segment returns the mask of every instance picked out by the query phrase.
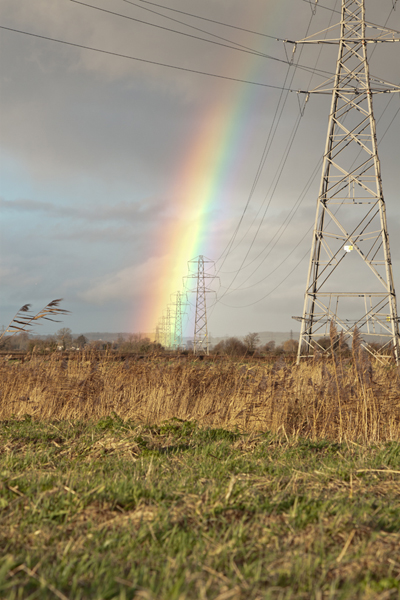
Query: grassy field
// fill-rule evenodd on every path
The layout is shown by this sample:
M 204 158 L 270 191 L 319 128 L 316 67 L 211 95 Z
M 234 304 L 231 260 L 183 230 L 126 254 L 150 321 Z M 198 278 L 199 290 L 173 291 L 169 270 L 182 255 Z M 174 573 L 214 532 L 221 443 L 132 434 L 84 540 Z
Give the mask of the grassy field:
M 108 417 L 94 423 L 78 421 L 37 423 L 29 419 L 4 421 L 1 431 L 0 597 L 8 600 L 27 599 L 97 599 L 178 600 L 201 599 L 226 600 L 275 599 L 400 599 L 400 446 L 396 441 L 365 446 L 352 442 L 334 443 L 260 433 L 247 434 L 219 429 L 199 428 L 194 422 L 174 420 L 152 427 Z
M 254 432 L 267 431 L 289 436 L 369 443 L 400 440 L 400 371 L 392 364 L 386 365 L 371 361 L 366 355 L 305 363 L 298 367 L 281 359 L 268 363 L 248 361 L 244 363 L 230 361 L 214 362 L 190 360 L 186 357 L 171 359 L 154 358 L 146 361 L 129 360 L 119 361 L 112 356 L 83 353 L 75 356 L 74 360 L 61 359 L 55 353 L 47 357 L 33 356 L 25 362 L 0 359 L 0 420 L 30 415 L 36 420 L 62 419 L 97 420 L 114 413 L 124 419 L 154 425 L 175 417 L 185 420 L 193 419 L 203 426 Z
M 69 361 L 56 355 L 21 360 L 1 359 L 0 367 L 0 600 L 53 599 L 65 600 L 179 600 L 400 599 L 400 373 L 396 367 L 373 362 L 363 355 L 305 363 L 298 367 L 281 359 L 274 363 L 221 361 L 217 363 L 186 358 L 119 361 L 108 355 L 82 354 Z

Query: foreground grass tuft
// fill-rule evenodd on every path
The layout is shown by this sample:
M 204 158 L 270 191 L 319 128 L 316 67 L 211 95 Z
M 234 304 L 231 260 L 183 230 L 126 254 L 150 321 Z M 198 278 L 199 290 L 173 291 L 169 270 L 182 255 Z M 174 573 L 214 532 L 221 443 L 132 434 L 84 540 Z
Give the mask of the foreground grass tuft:
M 367 446 L 262 433 L 244 434 L 234 430 L 204 428 L 191 421 L 171 420 L 150 427 L 109 415 L 96 422 L 85 421 L 36 423 L 29 417 L 3 422 L 0 437 L 0 548 L 0 599 L 61 599 L 212 600 L 365 599 L 400 599 L 400 444 L 394 441 Z

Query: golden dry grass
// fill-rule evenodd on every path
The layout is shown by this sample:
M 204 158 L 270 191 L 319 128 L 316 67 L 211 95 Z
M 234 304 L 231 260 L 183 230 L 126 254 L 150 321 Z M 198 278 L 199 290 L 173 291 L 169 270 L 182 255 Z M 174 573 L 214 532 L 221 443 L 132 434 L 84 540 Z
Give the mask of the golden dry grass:
M 24 363 L 1 359 L 0 370 L 1 384 L 0 419 L 4 420 L 29 414 L 38 420 L 59 419 L 99 419 L 114 412 L 120 417 L 141 423 L 156 424 L 174 417 L 185 420 L 196 420 L 201 426 L 212 427 L 237 428 L 244 431 L 269 431 L 289 436 L 300 436 L 313 439 L 349 440 L 367 442 L 379 442 L 400 439 L 400 371 L 392 364 L 386 366 L 365 358 L 306 362 L 297 367 L 281 359 L 273 364 L 195 361 L 191 360 L 169 361 L 160 359 L 118 362 L 105 355 L 83 354 L 73 360 L 62 360 L 55 354 L 45 357 L 32 357 Z

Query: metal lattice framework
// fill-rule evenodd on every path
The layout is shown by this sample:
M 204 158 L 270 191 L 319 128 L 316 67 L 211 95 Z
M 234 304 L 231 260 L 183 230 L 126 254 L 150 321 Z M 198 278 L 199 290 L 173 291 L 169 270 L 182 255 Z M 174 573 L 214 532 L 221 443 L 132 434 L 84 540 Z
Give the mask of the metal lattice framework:
M 384 198 L 372 98 L 374 94 L 400 92 L 399 87 L 370 76 L 367 55 L 367 44 L 399 41 L 399 32 L 369 24 L 365 19 L 365 0 L 342 0 L 340 37 L 329 36 L 332 28 L 327 29 L 325 39 L 318 39 L 321 33 L 296 43 L 309 44 L 324 43 L 340 45 L 335 76 L 309 93 L 332 94 L 332 100 L 311 251 L 298 353 L 298 360 L 314 353 L 316 348 L 322 352 L 330 351 L 317 341 L 328 333 L 331 322 L 335 323 L 338 331 L 343 333 L 344 339 L 351 338 L 356 327 L 364 337 L 363 346 L 379 358 L 392 348 L 399 363 L 399 326 Z M 379 351 L 370 345 L 372 339 L 384 344 Z
M 207 287 L 207 282 L 216 278 L 213 274 L 209 273 L 206 268 L 206 264 L 214 266 L 214 262 L 206 258 L 201 254 L 198 257 L 189 261 L 189 273 L 186 279 L 197 279 L 197 287 L 188 291 L 196 292 L 196 307 L 194 333 L 193 350 L 194 354 L 204 353 L 209 354 L 209 343 L 207 317 L 207 305 L 206 301 L 207 293 L 215 293 Z M 190 274 L 190 265 L 197 265 L 196 272 Z
M 161 329 L 162 329 L 161 325 L 161 321 L 160 319 L 156 326 L 154 340 L 156 344 L 161 344 L 161 338 L 162 340 L 161 333 Z
M 173 348 L 178 349 L 182 347 L 183 343 L 183 333 L 182 322 L 185 311 L 187 300 L 186 294 L 179 291 L 172 295 L 174 302 L 173 300 L 172 305 L 175 309 L 174 323 L 173 342 Z
M 164 314 L 165 322 L 164 320 L 165 325 L 164 332 L 164 344 L 163 344 L 165 348 L 170 349 L 172 346 L 172 340 L 173 332 L 172 334 L 173 329 L 172 327 L 173 317 L 170 305 L 168 305 L 165 311 L 165 316 Z
M 167 339 L 166 320 L 166 316 L 162 315 L 161 319 L 160 319 L 158 327 L 159 335 L 159 342 L 162 346 L 166 346 Z

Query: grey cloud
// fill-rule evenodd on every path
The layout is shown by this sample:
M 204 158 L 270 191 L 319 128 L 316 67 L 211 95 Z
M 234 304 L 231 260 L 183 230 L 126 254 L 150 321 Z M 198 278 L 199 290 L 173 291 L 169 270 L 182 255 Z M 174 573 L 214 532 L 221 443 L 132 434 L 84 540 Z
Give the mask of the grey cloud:
M 5 200 L 0 197 L 0 208 L 8 211 L 25 212 L 43 212 L 49 217 L 67 217 L 73 219 L 92 222 L 103 221 L 127 221 L 137 224 L 146 222 L 157 215 L 162 214 L 162 209 L 157 202 L 149 202 L 145 201 L 139 204 L 135 203 L 121 202 L 113 205 L 97 204 L 89 202 L 84 207 L 63 205 L 49 202 L 27 199 Z
M 230 241 L 249 196 L 281 92 L 258 89 L 58 45 L 2 31 L 1 143 L 3 152 L 15 168 L 14 176 L 4 167 L 2 178 L 2 276 L 5 308 L 32 299 L 38 302 L 62 294 L 73 309 L 70 323 L 74 330 L 125 330 L 134 326 L 133 316 L 154 292 L 154 280 L 169 275 L 163 262 L 177 240 L 160 243 L 174 221 L 180 217 L 173 192 L 199 143 L 208 144 L 209 170 L 221 153 L 227 160 L 227 172 L 204 222 L 204 248 L 198 250 L 217 258 Z M 250 309 L 216 307 L 209 322 L 214 334 L 292 328 L 291 315 L 301 312 L 308 258 L 294 268 L 310 247 L 311 233 L 289 257 L 294 247 L 313 223 L 320 176 L 319 171 L 295 216 L 265 261 L 266 249 L 302 192 L 324 149 L 330 98 L 310 98 L 285 168 L 260 231 L 233 287 L 258 284 L 227 296 L 226 303 L 244 307 L 274 291 Z M 58 38 L 202 70 L 283 85 L 286 66 L 133 23 L 61 0 L 1 0 L 3 24 Z M 311 15 L 308 4 L 294 0 L 217 0 L 205 0 L 201 3 L 171 0 L 168 5 L 289 39 L 304 34 Z M 221 274 L 222 285 L 228 286 L 248 250 L 260 220 L 251 224 L 266 196 L 261 215 L 270 199 L 269 190 L 299 111 L 298 97 L 293 94 L 288 97 L 274 143 L 242 225 Z M 380 146 L 396 285 L 400 289 L 400 222 L 398 200 L 398 157 L 399 121 L 397 117 Z M 391 44 L 375 49 L 370 69 L 388 80 L 400 81 L 400 64 Z M 205 28 L 284 59 L 284 45 L 204 23 Z M 303 48 L 301 63 L 333 70 L 337 49 Z M 369 20 L 383 23 L 392 8 L 392 0 L 366 1 Z M 164 24 L 163 19 L 122 3 L 100 0 L 95 4 Z M 378 138 L 385 131 L 397 110 L 394 99 L 378 126 Z M 309 85 L 310 74 L 292 69 L 294 89 Z M 330 13 L 319 9 L 311 25 L 314 32 L 326 26 Z M 386 109 L 387 98 L 375 98 L 377 117 Z M 193 183 L 200 186 L 210 173 L 193 172 Z M 391 27 L 400 30 L 400 12 L 392 13 Z M 228 120 L 221 130 L 216 114 Z M 273 275 L 266 277 L 283 259 L 284 263 Z M 258 266 L 248 282 L 243 281 Z M 314 76 L 310 86 L 321 80 Z

